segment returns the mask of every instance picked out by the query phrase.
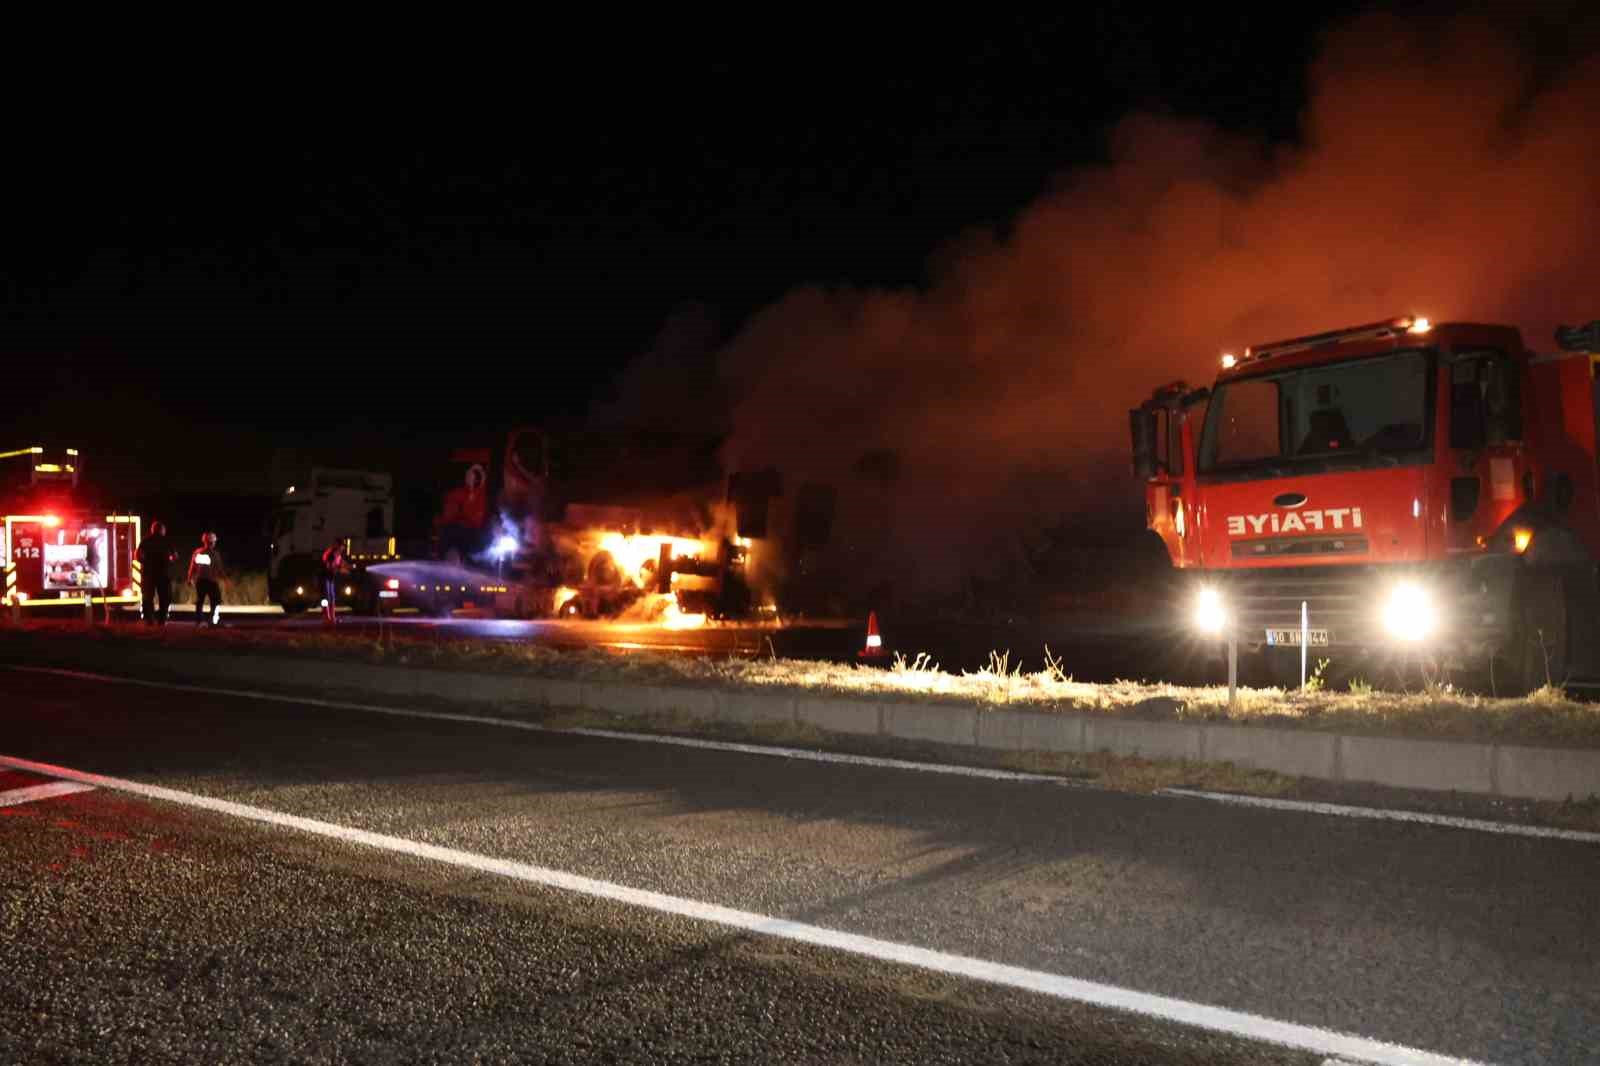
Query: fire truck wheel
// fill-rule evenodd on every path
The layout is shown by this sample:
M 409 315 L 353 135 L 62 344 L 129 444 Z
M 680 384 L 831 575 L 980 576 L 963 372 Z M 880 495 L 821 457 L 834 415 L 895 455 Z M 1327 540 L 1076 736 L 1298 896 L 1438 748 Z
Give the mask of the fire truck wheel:
M 1559 575 L 1528 574 L 1519 582 L 1517 611 L 1518 623 L 1510 644 L 1493 664 L 1496 694 L 1504 696 L 1522 696 L 1548 685 L 1562 686 L 1566 683 L 1568 671 L 1568 604 L 1566 584 Z

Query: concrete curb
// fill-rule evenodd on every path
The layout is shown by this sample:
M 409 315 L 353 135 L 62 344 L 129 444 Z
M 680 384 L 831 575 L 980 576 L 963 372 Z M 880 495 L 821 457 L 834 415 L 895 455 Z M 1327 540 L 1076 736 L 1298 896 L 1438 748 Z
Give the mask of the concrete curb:
M 402 697 L 427 697 L 468 704 L 519 704 L 550 708 L 575 708 L 639 716 L 685 716 L 710 722 L 811 726 L 824 732 L 1015 752 L 1095 753 L 1221 763 L 1301 777 L 1540 800 L 1584 799 L 1600 793 L 1600 750 L 1542 748 L 1516 745 L 1347 735 L 1248 726 L 1142 721 L 1104 716 L 829 697 L 800 693 L 546 679 L 297 658 L 145 648 L 109 648 L 41 641 L 24 656 L 13 655 L 0 640 L 0 661 L 99 671 L 125 676 L 156 676 L 222 686 L 278 685 L 320 694 L 343 691 Z

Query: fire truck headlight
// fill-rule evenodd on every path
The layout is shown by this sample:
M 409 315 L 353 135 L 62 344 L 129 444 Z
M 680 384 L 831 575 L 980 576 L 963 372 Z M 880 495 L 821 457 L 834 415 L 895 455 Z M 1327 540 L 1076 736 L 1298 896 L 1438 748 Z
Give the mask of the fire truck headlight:
M 398 590 L 400 587 L 400 581 L 396 578 L 391 578 L 386 581 L 386 588 L 390 590 Z
M 1385 627 L 1391 636 L 1401 641 L 1420 641 L 1433 633 L 1437 625 L 1437 614 L 1432 598 L 1424 588 L 1412 582 L 1403 582 L 1392 590 L 1385 606 L 1383 619 Z
M 1207 587 L 1199 590 L 1195 603 L 1193 618 L 1194 624 L 1201 632 L 1212 635 L 1221 633 L 1227 622 L 1227 613 L 1220 593 L 1214 588 Z

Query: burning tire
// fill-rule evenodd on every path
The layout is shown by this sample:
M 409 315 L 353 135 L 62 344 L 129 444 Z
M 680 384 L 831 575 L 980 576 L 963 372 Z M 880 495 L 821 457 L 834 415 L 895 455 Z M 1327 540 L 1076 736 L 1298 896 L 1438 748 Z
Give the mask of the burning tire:
M 586 570 L 586 579 L 589 584 L 604 587 L 615 587 L 623 584 L 623 574 L 615 559 L 609 551 L 601 551 L 592 558 Z

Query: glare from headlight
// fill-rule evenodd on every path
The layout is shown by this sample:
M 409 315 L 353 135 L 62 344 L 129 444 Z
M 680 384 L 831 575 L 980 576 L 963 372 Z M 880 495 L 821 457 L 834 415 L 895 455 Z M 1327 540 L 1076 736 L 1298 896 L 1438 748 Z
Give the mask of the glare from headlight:
M 1194 611 L 1193 620 L 1197 629 L 1208 634 L 1216 634 L 1221 632 L 1226 624 L 1227 618 L 1220 593 L 1216 589 L 1207 587 L 1199 590 Z
M 1423 588 L 1413 582 L 1403 582 L 1392 589 L 1384 611 L 1384 624 L 1391 636 L 1404 641 L 1418 641 L 1427 637 L 1434 631 L 1437 621 L 1435 609 L 1430 597 Z

